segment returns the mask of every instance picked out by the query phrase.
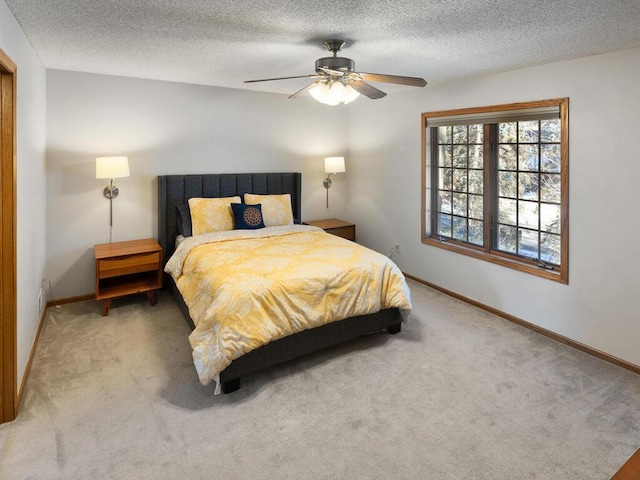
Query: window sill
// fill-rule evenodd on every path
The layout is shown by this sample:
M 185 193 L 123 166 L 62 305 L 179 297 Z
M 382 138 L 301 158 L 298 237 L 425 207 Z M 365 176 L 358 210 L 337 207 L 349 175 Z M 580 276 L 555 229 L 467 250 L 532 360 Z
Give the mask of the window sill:
M 436 238 L 426 237 L 422 239 L 422 244 L 433 246 L 461 254 L 510 268 L 518 271 L 564 284 L 568 284 L 568 272 L 566 268 L 559 267 L 554 270 L 549 270 L 539 267 L 531 261 L 521 259 L 497 252 L 487 252 L 483 249 L 448 241 L 442 241 Z

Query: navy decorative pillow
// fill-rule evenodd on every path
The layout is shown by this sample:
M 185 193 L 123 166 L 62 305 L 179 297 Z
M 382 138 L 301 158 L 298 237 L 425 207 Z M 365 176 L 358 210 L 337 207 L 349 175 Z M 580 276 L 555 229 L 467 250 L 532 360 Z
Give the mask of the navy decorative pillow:
M 176 206 L 177 212 L 177 224 L 179 233 L 186 237 L 192 236 L 192 222 L 189 205 L 187 204 Z
M 261 204 L 250 205 L 246 204 L 238 204 L 232 203 L 231 205 L 233 212 L 235 225 L 235 229 L 255 229 L 264 228 L 265 226 L 263 219 Z

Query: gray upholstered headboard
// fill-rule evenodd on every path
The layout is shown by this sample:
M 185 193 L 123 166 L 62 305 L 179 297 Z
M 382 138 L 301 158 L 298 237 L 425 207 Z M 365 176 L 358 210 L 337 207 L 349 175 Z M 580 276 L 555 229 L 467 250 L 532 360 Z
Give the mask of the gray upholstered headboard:
M 294 223 L 301 223 L 301 173 L 241 173 L 237 174 L 167 175 L 158 177 L 158 240 L 164 252 L 164 264 L 168 260 L 175 248 L 175 239 L 178 234 L 176 207 L 187 203 L 189 198 L 198 197 L 213 197 L 242 196 L 246 193 L 265 194 L 291 194 Z

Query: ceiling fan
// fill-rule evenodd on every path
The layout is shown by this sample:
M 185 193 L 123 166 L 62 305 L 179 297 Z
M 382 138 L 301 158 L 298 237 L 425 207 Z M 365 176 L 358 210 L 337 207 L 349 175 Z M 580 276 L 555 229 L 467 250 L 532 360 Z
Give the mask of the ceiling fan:
M 384 97 L 386 93 L 365 82 L 380 82 L 422 87 L 428 84 L 423 78 L 360 72 L 355 72 L 355 62 L 348 58 L 336 56 L 338 52 L 345 46 L 345 41 L 338 39 L 329 39 L 323 42 L 325 46 L 334 56 L 321 58 L 315 61 L 315 74 L 254 80 L 248 80 L 243 83 L 249 83 L 304 78 L 317 79 L 288 97 L 293 98 L 307 91 L 318 101 L 330 105 L 336 105 L 340 103 L 348 103 L 354 100 L 361 94 L 371 99 L 376 99 Z

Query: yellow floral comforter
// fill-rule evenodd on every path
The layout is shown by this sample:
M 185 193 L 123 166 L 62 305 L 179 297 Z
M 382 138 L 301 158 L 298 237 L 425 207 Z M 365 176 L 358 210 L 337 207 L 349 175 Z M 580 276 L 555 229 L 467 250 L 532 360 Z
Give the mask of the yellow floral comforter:
M 219 381 L 219 373 L 236 358 L 271 341 L 308 329 L 353 316 L 374 313 L 385 308 L 398 307 L 406 319 L 411 308 L 410 293 L 404 277 L 396 265 L 383 255 L 312 226 L 293 225 L 284 227 L 269 227 L 257 230 L 236 230 L 189 237 L 180 244 L 164 270 L 172 275 L 187 305 L 195 327 L 189 338 L 193 351 L 193 359 L 201 382 L 204 386 L 213 380 Z

